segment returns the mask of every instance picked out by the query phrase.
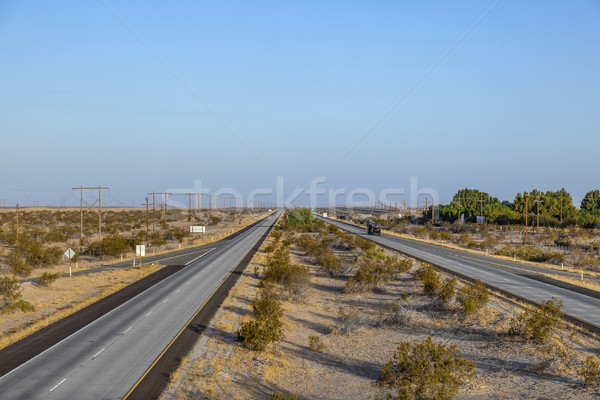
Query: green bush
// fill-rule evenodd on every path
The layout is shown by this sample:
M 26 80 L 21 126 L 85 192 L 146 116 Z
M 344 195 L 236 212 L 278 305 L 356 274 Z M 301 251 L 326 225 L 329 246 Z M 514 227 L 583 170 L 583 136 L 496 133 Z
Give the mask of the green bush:
M 308 269 L 298 265 L 292 264 L 289 256 L 289 252 L 283 247 L 280 247 L 267 260 L 264 272 L 264 282 L 273 282 L 281 284 L 290 292 L 296 294 L 300 294 L 306 289 L 310 282 L 310 275 Z
M 433 295 L 437 293 L 441 290 L 442 283 L 439 275 L 436 271 L 433 266 L 430 265 L 422 267 L 415 272 L 415 277 L 421 281 L 423 285 L 423 292 L 426 294 Z
M 134 250 L 137 243 L 137 240 L 133 238 L 129 238 L 118 235 L 113 235 L 115 236 L 106 237 L 99 241 L 91 242 L 85 253 L 94 256 L 102 256 L 117 257 L 124 253 Z
M 24 276 L 29 276 L 33 269 L 34 268 L 29 265 L 20 257 L 9 256 L 8 259 L 11 268 L 11 272 L 15 275 Z
M 26 264 L 37 267 L 57 264 L 60 260 L 63 254 L 63 250 L 58 247 L 44 247 L 39 241 L 29 238 L 18 241 L 19 242 L 11 254 L 10 257 L 22 258 Z
M 270 395 L 267 399 L 268 400 L 297 400 L 298 396 L 294 393 L 286 394 L 279 392 L 274 392 L 274 393 Z
M 523 337 L 528 340 L 532 340 L 539 344 L 547 343 L 554 332 L 560 332 L 562 329 L 562 314 L 561 309 L 564 304 L 555 297 L 547 301 L 543 301 L 538 308 L 533 311 L 526 310 L 517 316 L 512 318 L 510 323 L 509 334 Z
M 274 241 L 272 242 L 266 246 L 265 245 L 264 252 L 266 253 L 270 253 L 274 252 L 277 248 L 278 246 L 276 242 Z
M 457 280 L 453 278 L 446 278 L 441 285 L 441 289 L 437 294 L 437 298 L 439 302 L 446 305 L 451 303 L 454 298 L 455 294 Z
M 468 315 L 475 314 L 484 308 L 487 304 L 489 300 L 489 292 L 484 283 L 477 279 L 472 284 L 467 286 L 461 293 L 459 297 L 459 301 L 462 306 L 463 314 Z
M 316 261 L 327 276 L 338 276 L 343 273 L 343 265 L 341 259 L 333 254 L 333 252 L 329 251 L 320 256 L 316 258 Z
M 597 387 L 600 386 L 600 355 L 598 354 L 587 356 L 585 360 L 582 363 L 579 372 L 582 377 L 584 381 L 584 386 L 593 386 Z
M 363 260 L 356 271 L 353 277 L 350 278 L 346 283 L 344 287 L 344 293 L 358 293 L 368 291 L 375 289 L 381 280 L 376 274 L 376 263 L 368 260 Z
M 320 336 L 309 336 L 309 348 L 314 351 L 317 352 L 321 352 L 325 349 L 325 345 L 322 341 Z
M 0 278 L 0 296 L 4 297 L 6 301 L 10 302 L 18 300 L 22 294 L 22 288 L 19 282 L 18 278 L 5 276 L 5 277 Z
M 55 272 L 54 274 L 50 273 L 44 273 L 40 276 L 39 281 L 39 285 L 44 286 L 48 286 L 58 278 L 58 276 Z
M 6 305 L 0 309 L 0 313 L 6 313 L 11 312 L 18 309 L 19 310 L 23 312 L 31 312 L 35 311 L 35 307 L 30 303 L 24 300 L 21 299 L 17 301 Z
M 281 304 L 275 293 L 268 287 L 261 289 L 258 297 L 253 304 L 253 311 L 256 318 L 252 321 L 245 322 L 236 333 L 237 339 L 244 344 L 247 348 L 258 351 L 264 351 L 269 344 L 279 342 L 284 336 L 282 324 L 280 320 L 282 313 L 281 308 Z
M 417 342 L 406 341 L 401 343 L 390 360 L 385 366 L 382 372 L 381 384 L 387 388 L 392 390 L 392 394 L 385 397 L 395 399 L 404 399 L 439 400 L 452 399 L 458 392 L 460 384 L 475 375 L 474 365 L 463 357 L 456 346 L 446 346 L 442 344 L 434 343 L 429 336 L 427 339 Z

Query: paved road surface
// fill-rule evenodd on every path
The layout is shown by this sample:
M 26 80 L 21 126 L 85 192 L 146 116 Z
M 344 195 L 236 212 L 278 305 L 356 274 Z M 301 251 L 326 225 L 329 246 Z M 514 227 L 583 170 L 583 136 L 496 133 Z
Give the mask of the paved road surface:
M 118 399 L 124 396 L 189 320 L 202 306 L 220 284 L 237 265 L 279 215 L 279 211 L 218 248 L 202 253 L 185 268 L 169 277 L 130 300 L 9 373 L 0 378 L 0 399 Z
M 509 261 L 482 255 L 475 255 L 469 252 L 446 248 L 399 237 L 386 235 L 376 236 L 367 235 L 366 230 L 334 220 L 318 217 L 343 229 L 379 243 L 389 246 L 399 251 L 477 279 L 494 286 L 538 303 L 556 297 L 564 302 L 563 312 L 577 318 L 595 325 L 600 326 L 600 299 L 588 296 L 519 275 L 523 271 L 531 273 L 536 267 L 527 264 Z

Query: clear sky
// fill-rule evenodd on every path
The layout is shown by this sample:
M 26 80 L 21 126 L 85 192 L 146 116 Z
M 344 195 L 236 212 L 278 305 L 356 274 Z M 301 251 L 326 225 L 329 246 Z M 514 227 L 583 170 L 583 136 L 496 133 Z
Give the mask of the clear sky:
M 0 1 L 0 102 L 1 162 L 0 197 L 11 203 L 59 204 L 75 185 L 111 186 L 111 198 L 124 204 L 141 203 L 147 191 L 177 188 L 193 190 L 195 180 L 208 189 L 235 188 L 245 197 L 251 189 L 276 187 L 278 175 L 283 178 L 286 195 L 295 188 L 308 188 L 313 177 L 326 177 L 325 189 L 369 188 L 377 193 L 387 188 L 409 188 L 411 175 L 418 178 L 419 186 L 434 188 L 444 203 L 461 187 L 477 188 L 511 201 L 516 193 L 531 189 L 554 190 L 565 187 L 578 202 L 588 190 L 600 187 L 598 156 L 600 148 L 600 0 L 552 1 L 499 1 L 495 1 L 271 1 L 51 1 Z M 345 153 L 380 121 L 349 154 Z M 309 198 L 300 196 L 299 205 Z

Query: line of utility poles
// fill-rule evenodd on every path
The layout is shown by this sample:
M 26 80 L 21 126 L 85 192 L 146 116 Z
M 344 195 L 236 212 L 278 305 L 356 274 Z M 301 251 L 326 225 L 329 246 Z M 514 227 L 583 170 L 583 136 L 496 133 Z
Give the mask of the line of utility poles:
M 87 208 L 91 211 L 95 204 L 98 203 L 98 237 L 100 241 L 102 233 L 101 226 L 102 219 L 101 214 L 101 196 L 102 190 L 110 190 L 110 187 L 103 187 L 100 185 L 96 187 L 83 187 L 83 186 L 72 188 L 72 190 L 80 190 L 80 246 L 83 242 L 84 233 L 83 226 L 83 206 L 85 202 Z M 98 199 L 91 204 L 84 200 L 83 193 L 84 190 L 95 190 L 98 189 Z

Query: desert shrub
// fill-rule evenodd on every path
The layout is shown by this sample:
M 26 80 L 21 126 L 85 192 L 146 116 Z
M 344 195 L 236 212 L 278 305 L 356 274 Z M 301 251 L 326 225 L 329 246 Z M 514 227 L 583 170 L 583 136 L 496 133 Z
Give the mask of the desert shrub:
M 582 377 L 584 381 L 584 386 L 600 386 L 600 355 L 598 354 L 587 356 L 582 363 L 579 372 Z
M 428 237 L 429 235 L 429 230 L 425 227 L 421 226 L 416 228 L 415 228 L 413 232 L 413 235 L 417 237 Z
M 182 243 L 186 237 L 190 236 L 191 234 L 188 229 L 187 229 L 180 227 L 176 227 L 169 230 L 166 235 L 168 239 L 175 239 L 178 243 Z
M 223 220 L 215 215 L 210 215 L 208 218 L 207 226 L 208 225 L 216 225 L 220 223 Z
M 346 283 L 344 287 L 344 293 L 356 293 L 363 292 L 375 289 L 381 280 L 376 274 L 375 270 L 376 266 L 376 263 L 367 260 L 363 260 L 353 276 Z
M 439 275 L 436 271 L 433 266 L 429 265 L 428 266 L 424 266 L 415 272 L 415 277 L 421 281 L 423 285 L 423 292 L 426 294 L 433 295 L 439 292 L 442 285 L 441 280 Z
M 0 278 L 0 296 L 4 297 L 5 301 L 9 302 L 18 300 L 21 296 L 22 292 L 22 287 L 19 282 L 18 278 L 5 276 L 5 277 Z
M 373 260 L 381 260 L 385 259 L 386 256 L 384 250 L 381 248 L 374 247 L 367 250 L 363 255 L 365 258 Z
M 33 269 L 30 265 L 26 263 L 24 259 L 19 256 L 15 255 L 15 253 L 11 253 L 8 257 L 7 261 L 10 266 L 11 271 L 14 275 L 25 276 L 29 276 Z
M 62 249 L 58 247 L 44 247 L 39 241 L 29 238 L 18 241 L 19 242 L 11 254 L 11 256 L 21 258 L 28 264 L 32 266 L 44 266 L 56 264 L 60 261 L 63 253 Z
M 275 292 L 268 286 L 260 290 L 258 298 L 253 302 L 253 312 L 256 319 L 243 323 L 236 333 L 237 339 L 244 344 L 247 348 L 258 351 L 264 351 L 269 344 L 279 342 L 284 336 L 282 324 L 280 320 L 282 313 L 280 301 Z
M 562 301 L 554 298 L 542 302 L 538 308 L 532 311 L 526 310 L 517 316 L 512 318 L 510 323 L 509 334 L 519 336 L 528 340 L 532 340 L 539 344 L 545 343 L 549 340 L 553 333 L 562 330 L 562 314 L 561 309 L 563 305 Z
M 35 307 L 30 303 L 27 301 L 21 299 L 17 301 L 6 305 L 0 309 L 0 313 L 6 313 L 14 311 L 18 309 L 19 310 L 23 312 L 31 312 L 35 311 Z
M 525 246 L 517 248 L 510 246 L 505 246 L 496 252 L 497 255 L 501 255 L 511 257 L 515 256 L 520 259 L 528 261 L 537 262 L 561 263 L 565 261 L 565 257 L 561 252 L 555 251 L 548 251 L 532 246 Z
M 298 396 L 294 393 L 285 394 L 280 392 L 274 392 L 274 393 L 270 395 L 267 399 L 268 400 L 297 400 Z
M 439 302 L 446 305 L 451 303 L 454 298 L 455 294 L 457 280 L 453 278 L 447 278 L 442 282 L 440 291 L 437 294 L 437 298 Z
M 272 234 L 273 240 L 276 244 L 281 238 L 283 233 L 280 231 L 278 230 L 274 230 Z
M 290 246 L 292 244 L 292 240 L 290 239 L 285 239 L 282 241 L 282 245 L 285 247 Z
M 379 277 L 384 281 L 388 281 L 395 280 L 399 279 L 400 274 L 410 271 L 413 265 L 413 261 L 409 259 L 400 259 L 396 256 L 391 257 L 385 257 L 382 264 L 378 270 Z
M 475 375 L 473 364 L 464 358 L 456 346 L 445 346 L 444 344 L 434 343 L 429 336 L 427 339 L 417 342 L 406 341 L 401 343 L 383 369 L 381 383 L 385 387 L 391 389 L 393 394 L 385 397 L 395 399 L 429 399 L 433 400 L 452 399 L 458 392 L 460 384 Z
M 325 349 L 325 345 L 322 341 L 320 336 L 309 336 L 309 348 L 314 351 L 317 352 L 321 352 Z
M 338 276 L 342 274 L 344 270 L 342 260 L 330 251 L 316 258 L 316 261 L 324 272 L 326 274 L 329 276 Z
M 357 247 L 363 251 L 368 251 L 375 248 L 376 244 L 373 242 L 360 237 L 356 237 L 355 241 L 356 247 Z
M 302 266 L 296 265 L 291 262 L 288 251 L 284 247 L 280 247 L 267 260 L 264 272 L 264 276 L 263 280 L 266 282 L 273 282 L 281 284 L 292 293 L 299 294 L 303 292 L 310 283 L 310 275 L 308 269 Z
M 472 284 L 467 286 L 460 294 L 459 299 L 464 314 L 467 315 L 475 314 L 484 308 L 489 300 L 489 292 L 484 283 L 477 279 Z
M 58 275 L 55 273 L 48 273 L 46 272 L 41 275 L 39 279 L 39 285 L 44 286 L 48 286 L 58 278 Z
M 402 292 L 401 297 L 402 300 L 407 300 L 409 296 L 407 292 Z
M 101 256 L 118 257 L 120 254 L 135 250 L 135 246 L 137 242 L 135 238 L 129 238 L 118 235 L 106 237 L 101 240 L 90 243 L 86 251 L 87 254 L 94 256 Z
M 361 327 L 365 325 L 366 319 L 362 314 L 357 306 L 352 306 L 347 308 L 340 308 L 338 312 L 338 325 L 337 332 L 344 334 L 350 334 L 356 331 Z
M 276 242 L 274 241 L 272 242 L 266 246 L 265 245 L 264 252 L 266 253 L 270 253 L 274 252 L 277 248 L 278 246 Z
M 380 325 L 385 326 L 400 326 L 413 325 L 416 321 L 416 314 L 414 310 L 410 308 L 404 306 L 397 301 L 395 302 L 388 302 L 384 304 L 383 310 L 380 314 Z

